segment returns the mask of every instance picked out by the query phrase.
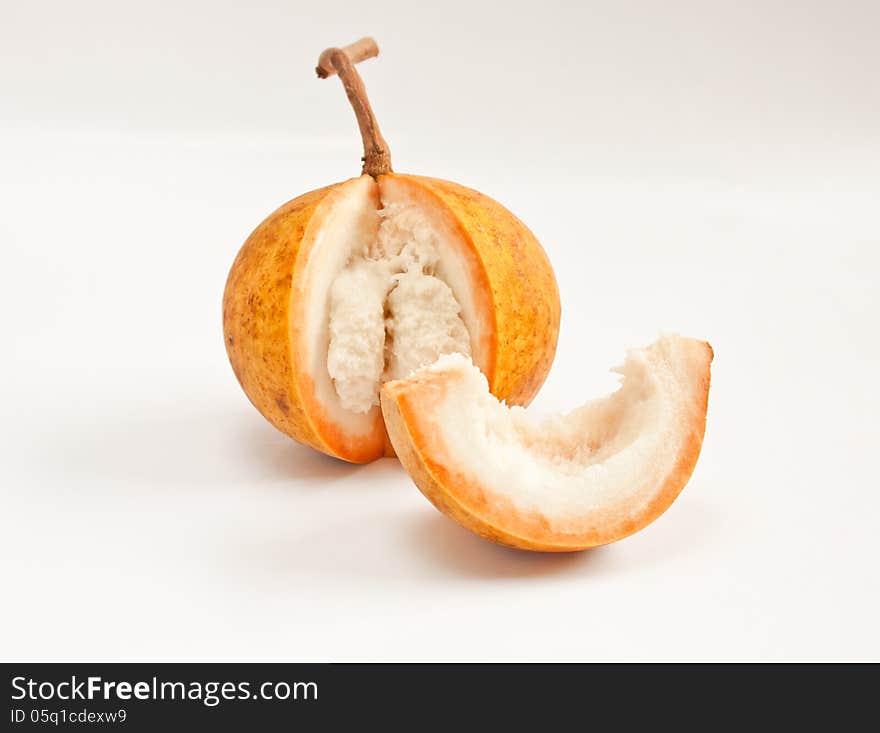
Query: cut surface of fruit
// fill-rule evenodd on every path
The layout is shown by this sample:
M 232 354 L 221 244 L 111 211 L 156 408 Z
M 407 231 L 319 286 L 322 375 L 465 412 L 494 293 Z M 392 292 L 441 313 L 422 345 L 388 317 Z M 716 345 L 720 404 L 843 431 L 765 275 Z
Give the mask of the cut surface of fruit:
M 342 185 L 337 198 L 306 232 L 310 246 L 300 251 L 297 267 L 302 269 L 292 296 L 293 326 L 298 336 L 297 347 L 306 358 L 302 387 L 311 396 L 317 423 L 325 422 L 325 432 L 350 442 L 383 439 L 378 391 L 385 380 L 408 375 L 414 369 L 431 363 L 443 354 L 459 353 L 469 356 L 483 369 L 492 369 L 492 343 L 483 337 L 493 330 L 493 312 L 483 291 L 485 277 L 466 240 L 442 222 L 443 207 L 409 197 L 407 186 L 393 185 L 391 176 L 376 180 L 366 175 Z
M 432 222 L 431 212 L 408 200 L 389 202 L 387 196 L 381 196 L 382 208 L 378 210 L 378 231 L 355 244 L 354 250 L 330 286 L 329 317 L 328 371 L 342 407 L 357 413 L 365 413 L 379 404 L 379 387 L 384 380 L 406 376 L 414 369 L 431 363 L 444 354 L 456 352 L 471 356 L 470 335 L 462 317 L 462 308 L 452 289 L 439 274 L 464 269 L 456 261 L 462 248 L 449 240 Z M 468 319 L 474 331 L 480 331 L 474 322 L 470 278 L 452 277 L 458 295 L 469 307 Z
M 422 492 L 444 513 L 486 538 L 520 548 L 551 551 L 571 551 L 611 542 L 640 530 L 667 509 L 689 479 L 699 454 L 705 429 L 712 351 L 708 343 L 667 335 L 645 349 L 632 350 L 621 367 L 622 385 L 616 392 L 588 403 L 566 415 L 536 418 L 520 407 L 507 407 L 489 393 L 484 375 L 463 355 L 449 355 L 403 379 L 389 382 L 383 387 L 381 401 L 388 432 L 398 456 Z

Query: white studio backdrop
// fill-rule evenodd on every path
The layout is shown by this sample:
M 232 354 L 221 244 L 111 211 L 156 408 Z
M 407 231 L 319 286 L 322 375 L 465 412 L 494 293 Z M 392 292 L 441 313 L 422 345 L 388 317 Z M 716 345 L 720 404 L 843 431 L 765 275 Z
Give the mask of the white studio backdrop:
M 4 3 L 0 28 L 0 306 L 3 314 L 0 557 L 4 595 L 0 618 L 0 648 L 4 659 L 502 660 L 682 659 L 876 659 L 880 656 L 876 452 L 880 214 L 880 46 L 875 42 L 880 10 L 873 2 L 371 3 L 86 2 Z M 454 179 L 499 199 L 536 231 L 557 270 L 564 317 L 555 365 L 534 409 L 567 410 L 615 384 L 606 369 L 664 329 L 708 339 L 716 349 L 706 442 L 693 479 L 670 510 L 646 531 L 612 546 L 572 556 L 537 556 L 491 546 L 437 514 L 393 460 L 355 468 L 312 453 L 275 432 L 247 403 L 225 359 L 219 305 L 226 274 L 240 244 L 261 219 L 289 197 L 359 173 L 357 125 L 337 80 L 317 81 L 312 70 L 322 48 L 375 36 L 382 54 L 360 67 L 398 170 Z

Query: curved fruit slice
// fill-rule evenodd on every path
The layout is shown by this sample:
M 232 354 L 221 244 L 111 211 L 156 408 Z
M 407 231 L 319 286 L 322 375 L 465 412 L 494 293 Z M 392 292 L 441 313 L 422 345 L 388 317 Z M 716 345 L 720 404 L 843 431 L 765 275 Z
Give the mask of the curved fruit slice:
M 539 243 L 523 223 L 491 198 L 450 182 L 391 173 L 374 178 L 366 175 L 295 198 L 267 218 L 245 242 L 230 272 L 224 296 L 223 313 L 226 348 L 236 376 L 251 401 L 272 424 L 296 440 L 349 462 L 366 462 L 390 453 L 379 405 L 379 385 L 454 350 L 468 354 L 487 376 L 492 393 L 512 404 L 528 404 L 545 379 L 554 356 L 560 315 L 559 296 L 551 266 Z
M 713 352 L 708 343 L 668 335 L 647 348 L 631 351 L 624 365 L 616 370 L 623 376 L 621 389 L 565 415 L 536 420 L 520 407 L 509 408 L 490 395 L 485 377 L 466 357 L 454 353 L 404 379 L 383 385 L 381 403 L 389 436 L 402 463 L 426 497 L 445 514 L 485 538 L 519 548 L 546 551 L 572 551 L 612 542 L 642 529 L 668 508 L 683 488 L 695 467 L 703 439 Z

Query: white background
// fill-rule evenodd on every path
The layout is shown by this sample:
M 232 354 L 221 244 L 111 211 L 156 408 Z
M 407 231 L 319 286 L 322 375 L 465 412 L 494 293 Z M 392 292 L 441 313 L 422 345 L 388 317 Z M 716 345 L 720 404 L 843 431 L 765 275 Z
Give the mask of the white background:
M 0 266 L 2 450 L 0 657 L 10 659 L 488 660 L 705 659 L 876 659 L 880 658 L 878 556 L 878 281 L 880 237 L 880 13 L 875 2 L 403 2 L 112 2 L 4 2 L 0 27 Z M 290 197 L 359 173 L 359 137 L 339 82 L 313 77 L 319 51 L 369 33 L 378 39 L 383 54 L 361 68 L 398 169 L 452 179 L 495 196 L 529 224 L 544 244 L 558 275 L 564 314 L 556 363 L 534 409 L 565 410 L 615 384 L 605 369 L 664 329 L 711 340 L 716 352 L 705 448 L 692 480 L 670 511 L 642 533 L 609 547 L 570 556 L 540 556 L 497 547 L 472 536 L 435 512 L 393 460 L 352 468 L 299 447 L 271 428 L 246 401 L 225 360 L 219 307 L 226 274 L 240 244 L 264 216 Z

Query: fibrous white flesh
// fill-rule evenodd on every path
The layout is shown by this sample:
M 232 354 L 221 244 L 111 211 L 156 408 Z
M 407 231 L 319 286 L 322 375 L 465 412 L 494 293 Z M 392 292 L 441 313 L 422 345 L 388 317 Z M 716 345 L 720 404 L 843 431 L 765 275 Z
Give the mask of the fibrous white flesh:
M 418 278 L 424 289 L 435 291 L 425 296 L 437 325 L 459 321 L 469 338 L 461 339 L 460 325 L 450 329 L 448 336 L 464 354 L 469 350 L 476 364 L 486 370 L 492 355 L 493 314 L 489 309 L 484 287 L 474 286 L 482 274 L 482 265 L 461 233 L 455 217 L 434 199 L 400 177 L 384 177 L 378 182 L 366 175 L 340 184 L 321 204 L 310 225 L 311 245 L 302 249 L 291 297 L 294 316 L 290 322 L 303 379 L 299 388 L 314 395 L 323 411 L 322 419 L 341 433 L 332 440 L 353 441 L 372 439 L 381 418 L 375 399 L 379 384 L 392 373 L 398 375 L 418 358 L 421 319 L 405 298 L 388 298 L 396 282 L 384 253 L 406 249 L 403 260 L 449 287 L 446 293 L 434 280 Z M 386 327 L 386 319 L 392 319 L 390 339 Z M 430 249 L 419 245 L 427 239 Z M 407 343 L 413 344 L 411 355 Z
M 330 289 L 329 322 L 330 329 L 327 368 L 343 407 L 358 412 L 366 412 L 373 404 L 377 384 L 384 370 L 385 326 L 385 301 L 389 286 L 388 273 L 371 261 L 358 258 L 337 275 Z
M 695 412 L 700 410 L 701 371 L 711 357 L 706 344 L 668 335 L 647 349 L 631 350 L 624 365 L 615 370 L 624 377 L 619 391 L 588 403 L 567 415 L 538 418 L 518 406 L 509 408 L 490 394 L 484 375 L 461 355 L 445 356 L 412 377 L 436 371 L 449 376 L 449 384 L 421 426 L 431 437 L 431 458 L 466 476 L 471 483 L 510 500 L 519 512 L 542 514 L 553 528 L 563 528 L 574 518 L 617 506 L 626 507 L 627 513 L 638 513 L 659 491 L 658 481 L 671 473 L 693 428 Z
M 337 273 L 330 289 L 328 314 L 329 330 L 327 369 L 343 408 L 356 413 L 366 413 L 379 404 L 379 388 L 384 380 L 407 376 L 412 370 L 433 362 L 441 355 L 453 353 L 471 354 L 470 337 L 461 315 L 462 310 L 450 287 L 436 275 L 437 265 L 444 255 L 443 241 L 423 210 L 413 203 L 385 202 L 379 212 L 380 222 L 376 236 L 368 238 L 351 254 L 343 269 Z
M 460 315 L 460 308 L 449 286 L 437 277 L 417 272 L 408 271 L 395 277 L 396 283 L 387 298 L 388 316 L 386 320 L 387 336 L 386 346 L 388 358 L 383 381 L 405 377 L 418 368 L 432 363 L 441 355 L 455 353 L 470 355 L 469 336 Z

